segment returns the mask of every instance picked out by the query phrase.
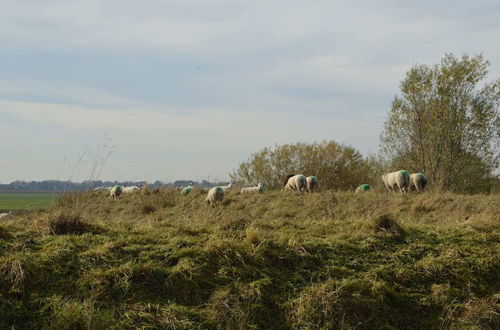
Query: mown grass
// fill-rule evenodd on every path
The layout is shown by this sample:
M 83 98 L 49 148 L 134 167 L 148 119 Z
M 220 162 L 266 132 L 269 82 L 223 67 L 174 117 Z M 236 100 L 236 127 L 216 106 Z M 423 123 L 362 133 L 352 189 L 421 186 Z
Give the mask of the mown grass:
M 499 224 L 500 196 L 471 196 L 432 193 L 406 196 L 369 193 L 356 195 L 351 193 L 330 191 L 305 195 L 279 192 L 242 196 L 230 192 L 222 204 L 212 207 L 204 205 L 205 193 L 196 189 L 186 197 L 174 190 L 147 190 L 112 202 L 105 193 L 65 194 L 50 209 L 36 211 L 0 222 L 0 328 L 103 329 L 108 328 L 233 329 L 375 329 L 500 328 L 500 263 Z
M 58 194 L 44 193 L 10 193 L 0 192 L 0 209 L 5 211 L 10 210 L 29 210 L 48 206 L 56 200 L 59 195 Z

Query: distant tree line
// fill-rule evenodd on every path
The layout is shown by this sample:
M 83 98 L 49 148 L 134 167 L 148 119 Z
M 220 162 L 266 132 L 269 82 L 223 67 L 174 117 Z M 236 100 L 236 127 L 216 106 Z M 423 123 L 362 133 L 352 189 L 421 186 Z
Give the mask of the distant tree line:
M 123 186 L 142 185 L 148 185 L 148 187 L 153 188 L 161 187 L 168 188 L 184 187 L 192 183 L 194 186 L 209 187 L 226 184 L 226 182 L 218 182 L 214 183 L 204 180 L 200 182 L 189 180 L 179 180 L 169 183 L 165 183 L 158 180 L 152 183 L 148 183 L 145 181 L 103 181 L 99 180 L 93 181 L 74 182 L 70 181 L 49 180 L 41 181 L 26 181 L 19 180 L 6 184 L 0 184 L 0 191 L 8 191 L 13 192 L 17 191 L 30 192 L 54 192 L 77 191 L 84 191 L 99 187 L 111 187 L 117 185 Z

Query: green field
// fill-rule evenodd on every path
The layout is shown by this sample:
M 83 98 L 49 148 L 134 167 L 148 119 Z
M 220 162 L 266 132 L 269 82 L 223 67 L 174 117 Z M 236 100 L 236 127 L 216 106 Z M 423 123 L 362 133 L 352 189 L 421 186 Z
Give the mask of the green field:
M 500 329 L 500 220 L 498 216 L 500 195 L 468 195 L 433 193 L 403 195 L 371 192 L 362 194 L 328 191 L 312 194 L 300 194 L 272 191 L 261 194 L 241 195 L 233 191 L 226 194 L 222 203 L 213 207 L 205 205 L 206 192 L 196 188 L 187 197 L 172 189 L 143 190 L 140 194 L 122 196 L 119 200 L 111 200 L 106 192 L 63 195 L 47 208 L 10 217 L 0 221 L 0 329 L 442 329 Z
M 0 210 L 27 210 L 34 209 L 47 206 L 54 202 L 58 195 L 59 194 L 47 193 L 8 193 L 0 192 Z

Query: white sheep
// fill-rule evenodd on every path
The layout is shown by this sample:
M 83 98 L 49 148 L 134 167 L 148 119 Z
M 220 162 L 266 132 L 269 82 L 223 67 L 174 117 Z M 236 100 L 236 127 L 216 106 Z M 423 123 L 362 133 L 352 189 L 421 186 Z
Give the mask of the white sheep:
M 242 188 L 240 192 L 241 194 L 246 193 L 263 193 L 264 191 L 264 186 L 262 183 L 258 183 L 258 185 L 257 186 L 249 187 Z
M 410 181 L 410 177 L 408 172 L 404 170 L 393 172 L 382 175 L 382 180 L 384 184 L 389 191 L 396 191 L 397 188 L 400 192 L 404 194 L 409 191 Z
M 12 212 L 9 212 L 5 213 L 0 213 L 0 219 L 6 218 L 10 216 L 11 214 L 12 216 Z
M 98 187 L 94 188 L 94 191 L 98 192 L 101 191 L 109 191 L 114 187 L 110 187 L 100 186 L 102 187 Z
M 234 186 L 235 182 L 233 181 L 232 181 L 228 183 L 228 185 L 223 186 L 219 186 L 225 191 L 223 192 L 226 192 L 232 188 Z
M 123 190 L 122 187 L 118 186 L 115 186 L 110 189 L 110 197 L 115 200 L 118 199 L 121 195 Z
M 422 192 L 425 188 L 427 186 L 428 180 L 425 174 L 421 173 L 414 173 L 410 175 L 410 182 L 409 189 L 413 191 L 414 190 L 418 193 Z
M 287 183 L 284 189 L 287 190 L 298 191 L 298 192 L 302 191 L 306 191 L 307 187 L 307 181 L 305 176 L 301 174 L 297 174 L 289 178 Z
M 362 184 L 356 188 L 355 193 L 366 192 L 371 190 L 371 186 L 368 184 Z
M 306 178 L 307 186 L 307 190 L 311 193 L 317 190 L 318 190 L 318 181 L 316 176 L 310 176 Z
M 214 187 L 209 190 L 206 198 L 205 201 L 206 204 L 213 204 L 217 202 L 222 202 L 225 193 L 223 188 L 219 186 L 215 186 L 217 187 Z
M 127 186 L 129 187 L 124 187 L 123 189 L 123 193 L 130 194 L 136 193 L 140 191 L 141 187 L 139 186 Z

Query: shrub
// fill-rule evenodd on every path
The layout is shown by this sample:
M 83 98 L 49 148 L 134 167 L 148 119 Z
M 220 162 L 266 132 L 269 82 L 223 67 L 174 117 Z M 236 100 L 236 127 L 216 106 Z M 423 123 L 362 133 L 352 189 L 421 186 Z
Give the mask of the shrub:
M 360 184 L 367 181 L 376 166 L 372 164 L 376 159 L 365 160 L 357 150 L 351 147 L 339 144 L 333 141 L 325 141 L 309 144 L 304 143 L 288 144 L 264 149 L 252 155 L 250 159 L 240 164 L 239 168 L 231 175 L 233 179 L 255 184 L 259 182 L 263 183 L 269 188 L 278 188 L 282 186 L 284 177 L 289 174 L 297 174 L 301 173 L 307 176 L 314 175 L 318 177 L 320 189 L 333 189 L 352 190 Z
M 376 232 L 388 233 L 393 235 L 394 237 L 403 238 L 405 234 L 404 230 L 401 226 L 390 214 L 384 214 L 379 216 L 374 219 L 374 228 Z
M 80 214 L 74 213 L 70 210 L 69 212 L 63 210 L 59 210 L 52 213 L 47 214 L 45 218 L 42 221 L 42 227 L 47 234 L 54 235 L 80 234 L 89 233 L 97 233 L 103 230 L 95 225 L 91 225 L 85 221 Z

